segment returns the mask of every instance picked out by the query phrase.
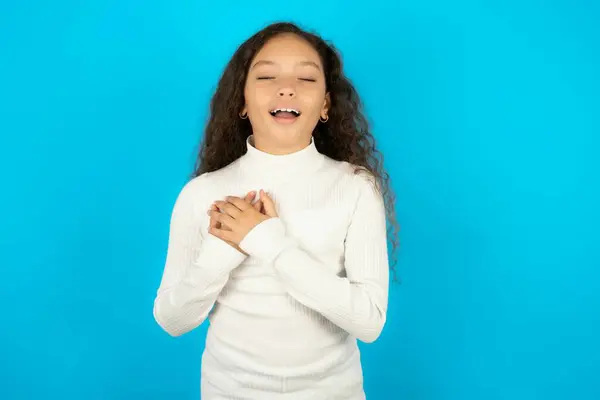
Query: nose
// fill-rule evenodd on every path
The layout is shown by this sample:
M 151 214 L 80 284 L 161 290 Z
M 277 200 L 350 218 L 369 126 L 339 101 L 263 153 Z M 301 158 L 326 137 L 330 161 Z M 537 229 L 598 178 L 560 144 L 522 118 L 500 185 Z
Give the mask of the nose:
M 287 98 L 291 98 L 295 97 L 296 93 L 295 88 L 294 88 L 291 86 L 286 86 L 279 89 L 278 94 L 281 97 Z

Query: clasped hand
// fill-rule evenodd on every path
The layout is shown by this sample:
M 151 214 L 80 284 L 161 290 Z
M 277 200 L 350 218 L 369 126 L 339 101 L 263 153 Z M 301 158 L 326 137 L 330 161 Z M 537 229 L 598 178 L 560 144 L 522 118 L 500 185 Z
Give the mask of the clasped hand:
M 260 190 L 260 199 L 254 204 L 250 203 L 256 192 L 249 192 L 244 198 L 233 196 L 227 196 L 224 201 L 215 201 L 208 212 L 210 218 L 209 233 L 223 240 L 238 250 L 245 254 L 239 247 L 239 244 L 252 229 L 262 222 L 270 218 L 277 217 L 277 213 L 273 200 L 262 190 Z

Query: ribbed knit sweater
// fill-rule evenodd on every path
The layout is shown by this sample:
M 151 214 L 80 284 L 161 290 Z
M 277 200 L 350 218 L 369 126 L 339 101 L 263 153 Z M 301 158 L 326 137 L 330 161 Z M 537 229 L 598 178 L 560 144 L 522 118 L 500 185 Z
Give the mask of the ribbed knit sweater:
M 356 173 L 353 164 L 333 160 L 317 151 L 313 140 L 305 149 L 286 155 L 273 155 L 255 149 L 251 136 L 247 142 L 247 153 L 226 167 L 194 178 L 183 187 L 175 203 L 171 218 L 166 264 L 154 306 L 154 316 L 159 325 L 174 337 L 190 331 L 208 319 L 209 325 L 201 367 L 201 395 L 203 400 L 230 399 L 256 399 L 357 400 L 365 398 L 360 357 L 357 341 L 372 342 L 379 336 L 385 323 L 388 297 L 388 261 L 384 201 L 366 172 Z M 214 200 L 222 200 L 229 195 L 244 197 L 249 191 L 262 189 L 269 193 L 276 205 L 278 216 L 262 222 L 250 231 L 239 246 L 248 256 L 208 232 L 209 220 L 207 212 Z

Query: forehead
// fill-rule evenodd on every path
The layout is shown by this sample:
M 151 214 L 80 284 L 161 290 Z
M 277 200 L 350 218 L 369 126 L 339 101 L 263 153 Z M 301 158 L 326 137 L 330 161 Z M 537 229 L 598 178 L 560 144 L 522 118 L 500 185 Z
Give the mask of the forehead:
M 311 61 L 321 66 L 320 56 L 315 49 L 305 40 L 293 34 L 282 34 L 270 39 L 257 53 L 254 59 L 255 62 L 265 60 L 280 63 L 287 62 Z

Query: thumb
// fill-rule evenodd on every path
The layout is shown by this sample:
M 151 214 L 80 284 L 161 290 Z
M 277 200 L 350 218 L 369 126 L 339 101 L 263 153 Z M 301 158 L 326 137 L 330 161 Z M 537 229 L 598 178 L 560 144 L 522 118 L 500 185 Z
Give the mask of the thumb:
M 275 205 L 273 201 L 269 195 L 261 189 L 260 192 L 260 198 L 263 204 L 265 212 L 266 215 L 270 217 L 277 217 L 277 213 Z

